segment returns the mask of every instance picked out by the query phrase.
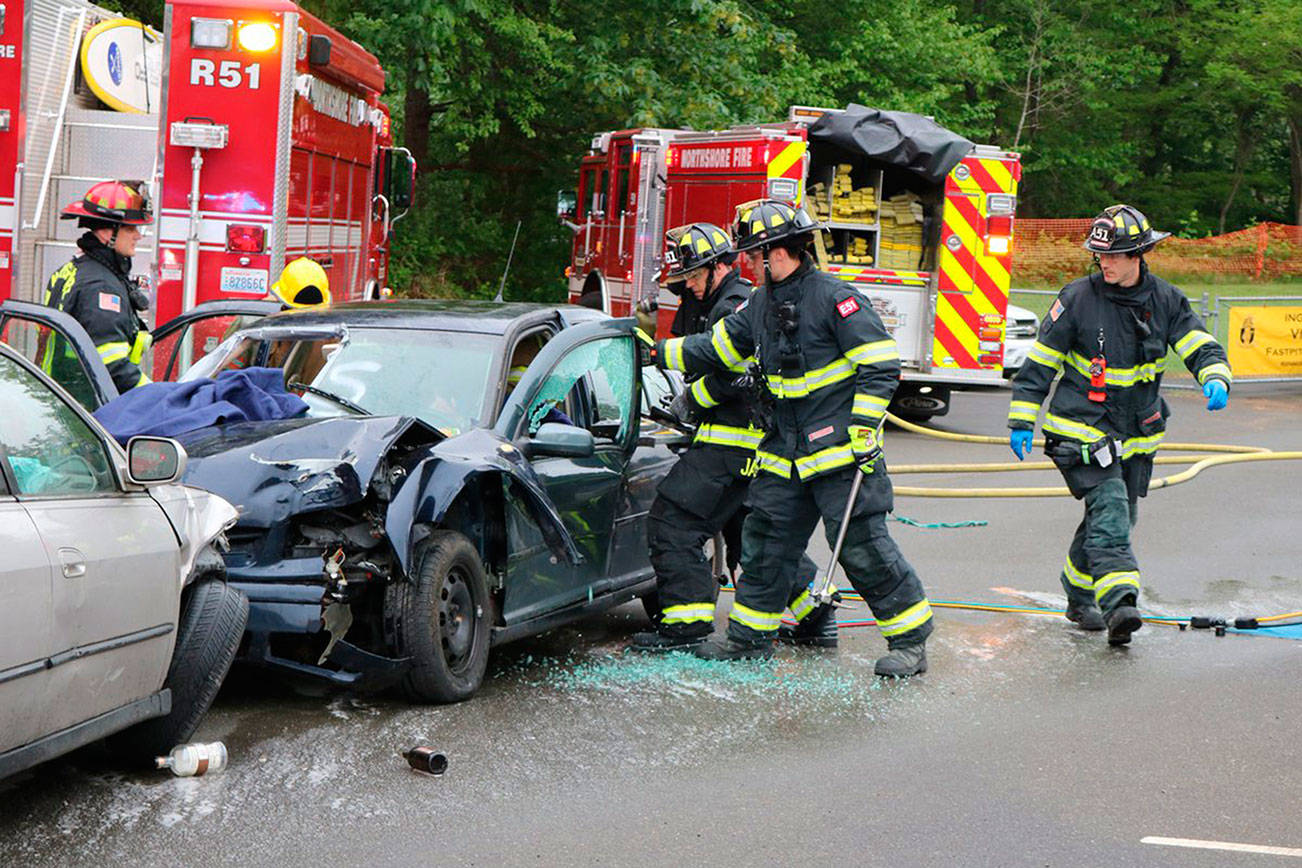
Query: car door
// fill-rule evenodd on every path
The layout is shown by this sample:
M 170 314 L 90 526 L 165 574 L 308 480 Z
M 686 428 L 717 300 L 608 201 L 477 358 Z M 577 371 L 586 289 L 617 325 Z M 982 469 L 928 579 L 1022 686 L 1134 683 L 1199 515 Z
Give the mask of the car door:
M 168 667 L 179 609 L 179 542 L 163 510 L 145 491 L 127 492 L 120 486 L 113 447 L 80 407 L 62 397 L 31 370 L 24 371 L 16 359 L 5 356 L 6 377 L 0 378 L 0 440 L 5 446 L 6 473 L 13 479 L 13 493 L 29 515 L 52 567 L 49 695 L 64 698 L 49 705 L 44 728 L 52 732 L 147 696 L 161 688 Z
M 632 335 L 633 321 L 605 319 L 564 330 L 542 349 L 504 405 L 496 430 L 529 454 L 529 441 L 544 423 L 569 423 L 593 433 L 593 454 L 581 457 L 535 456 L 530 462 L 584 557 L 583 563 L 576 565 L 554 563 L 533 520 L 521 508 L 508 515 L 509 563 L 503 614 L 508 624 L 591 599 L 609 589 L 612 545 L 624 495 L 624 473 L 637 436 L 636 411 L 640 397 L 637 348 Z
M 264 317 L 283 310 L 283 305 L 278 301 L 218 300 L 203 303 L 155 328 L 151 350 L 146 355 L 146 373 L 156 382 L 174 382 L 196 361 L 214 350 L 226 337 Z
M 31 517 L 12 494 L 12 474 L 9 469 L 4 444 L 0 441 L 0 549 L 5 555 L 0 561 L 0 754 L 33 741 L 42 735 L 50 678 L 45 662 L 51 655 L 52 572 L 49 560 Z M 17 366 L 7 357 L 0 355 L 0 395 L 5 392 L 5 383 Z

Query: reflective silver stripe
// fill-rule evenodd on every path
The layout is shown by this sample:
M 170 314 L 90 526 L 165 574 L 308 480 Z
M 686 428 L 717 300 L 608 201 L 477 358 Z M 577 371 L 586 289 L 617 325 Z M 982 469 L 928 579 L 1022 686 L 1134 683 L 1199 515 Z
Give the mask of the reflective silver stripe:
M 742 362 L 742 357 L 735 348 L 725 326 L 726 320 L 721 319 L 712 329 L 711 344 L 720 360 L 730 368 Z
M 1009 420 L 1025 421 L 1034 425 L 1039 411 L 1039 405 L 1033 402 L 1027 401 L 1018 401 L 1016 400 L 1011 402 L 1008 417 Z
M 875 422 L 883 417 L 886 409 L 889 404 L 889 399 L 863 393 L 855 393 L 852 411 L 852 415 L 867 417 Z
M 806 589 L 789 605 L 789 609 L 797 622 L 802 620 L 818 607 L 808 589 Z M 829 584 L 828 593 L 834 593 L 838 590 L 834 584 Z
M 126 342 L 108 342 L 103 344 L 97 345 L 96 349 L 102 361 L 106 364 L 127 358 L 132 347 Z
M 730 619 L 735 621 L 754 630 L 764 632 L 776 631 L 779 627 L 781 622 L 781 612 L 774 613 L 764 612 L 752 609 L 734 601 L 730 615 Z
M 712 396 L 708 389 L 704 378 L 700 378 L 693 382 L 690 390 L 693 398 L 702 408 L 710 408 L 718 405 L 719 401 Z
M 1214 337 L 1207 332 L 1195 329 L 1189 332 L 1174 344 L 1174 348 L 1182 359 L 1186 359 L 1195 351 L 1206 344 L 1215 342 Z
M 1206 366 L 1199 370 L 1197 377 L 1200 384 L 1205 385 L 1208 380 L 1214 377 L 1222 378 L 1228 382 L 1232 382 L 1232 375 L 1230 367 L 1226 364 L 1218 362 Z
M 907 632 L 920 626 L 932 617 L 932 611 L 928 601 L 924 599 L 896 616 L 888 619 L 879 619 L 877 623 L 881 634 L 885 637 L 895 636 Z
M 754 427 L 744 428 L 711 423 L 699 425 L 693 442 L 736 447 L 750 450 L 757 448 L 765 436 L 762 430 Z
M 1064 358 L 1064 354 L 1047 346 L 1039 341 L 1035 341 L 1028 351 L 1028 359 L 1056 371 L 1060 369 Z
M 865 343 L 846 351 L 845 356 L 857 366 L 865 366 L 899 359 L 897 344 L 892 338 L 878 341 Z
M 1069 583 L 1076 587 L 1089 591 L 1094 590 L 1094 581 L 1092 577 L 1076 568 L 1068 556 L 1064 566 L 1063 571 Z
M 817 474 L 849 465 L 854 463 L 854 455 L 849 443 L 838 446 L 834 446 L 824 449 L 807 456 L 797 458 L 795 463 L 798 474 L 802 480 Z
M 1046 413 L 1043 425 L 1043 431 L 1083 442 L 1093 442 L 1106 436 L 1101 430 L 1051 413 Z
M 824 367 L 806 372 L 799 377 L 784 377 L 780 375 L 768 375 L 769 389 L 777 399 L 804 397 L 819 389 L 844 381 L 855 374 L 855 368 L 847 358 L 841 357 Z
M 1140 588 L 1139 581 L 1140 577 L 1138 571 L 1119 571 L 1108 573 L 1098 579 L 1094 587 L 1095 601 L 1101 601 L 1109 591 L 1120 586 L 1132 586 L 1137 593 Z
M 705 622 L 712 622 L 714 613 L 714 604 L 709 602 L 703 602 L 665 607 L 662 613 L 662 623 L 667 624 Z
M 682 346 L 685 338 L 671 338 L 663 342 L 662 347 L 664 357 L 663 362 L 665 367 L 669 369 L 681 371 L 685 370 L 683 359 L 683 353 Z
M 1165 435 L 1165 431 L 1160 433 L 1144 437 L 1134 437 L 1125 439 L 1122 444 L 1121 451 L 1121 458 L 1128 459 L 1139 454 L 1145 454 L 1157 451 Z
M 789 479 L 792 466 L 790 460 L 762 451 L 757 450 L 756 459 L 760 469 L 774 474 L 785 479 Z
M 1120 368 L 1108 367 L 1105 372 L 1105 381 L 1107 385 L 1122 387 L 1130 387 L 1142 382 L 1154 381 L 1158 375 L 1166 370 L 1166 361 L 1165 357 L 1157 362 L 1130 368 Z M 1090 378 L 1090 362 L 1078 353 L 1072 352 L 1066 358 L 1067 363 L 1083 377 Z

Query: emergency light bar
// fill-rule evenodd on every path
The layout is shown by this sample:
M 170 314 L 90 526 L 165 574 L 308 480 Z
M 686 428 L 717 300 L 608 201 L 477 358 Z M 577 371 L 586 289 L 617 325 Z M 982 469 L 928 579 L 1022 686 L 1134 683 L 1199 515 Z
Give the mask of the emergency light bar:
M 231 46 L 231 36 L 234 24 L 232 20 L 228 19 L 196 18 L 191 18 L 191 36 L 190 41 L 193 48 L 221 50 L 228 50 Z
M 169 141 L 172 146 L 205 149 L 222 149 L 228 144 L 229 130 L 227 124 L 197 123 L 178 121 L 171 124 L 169 130 Z

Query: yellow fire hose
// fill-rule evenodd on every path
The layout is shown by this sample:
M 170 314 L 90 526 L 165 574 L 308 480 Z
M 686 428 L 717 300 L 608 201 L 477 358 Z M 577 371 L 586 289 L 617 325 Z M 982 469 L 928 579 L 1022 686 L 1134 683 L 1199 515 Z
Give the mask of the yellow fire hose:
M 1193 464 L 1189 468 L 1179 473 L 1150 482 L 1150 490 L 1169 487 L 1189 481 L 1209 467 L 1254 461 L 1302 460 L 1302 451 L 1275 452 L 1267 448 L 1221 444 L 1165 443 L 1158 448 L 1165 450 L 1205 453 L 1224 453 L 1203 458 L 1197 455 L 1173 456 L 1159 456 L 1154 459 L 1155 464 Z M 905 496 L 956 498 L 997 497 L 1052 497 L 1071 496 L 1067 487 L 928 488 L 896 485 L 895 494 Z M 1027 471 L 1053 469 L 1055 465 L 1049 461 L 1007 462 L 906 465 L 890 467 L 891 474 L 930 473 L 973 473 Z M 907 431 L 938 439 L 960 442 L 1007 445 L 1007 438 L 985 435 L 965 434 L 941 431 L 910 422 L 888 413 L 887 418 L 895 425 Z M 1033 444 L 1043 447 L 1044 439 L 1036 439 Z

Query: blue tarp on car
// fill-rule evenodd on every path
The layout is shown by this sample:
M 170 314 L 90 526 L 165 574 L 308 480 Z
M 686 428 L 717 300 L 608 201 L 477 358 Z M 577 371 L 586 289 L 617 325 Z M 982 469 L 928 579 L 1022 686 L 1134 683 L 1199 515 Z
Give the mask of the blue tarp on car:
M 227 422 L 285 419 L 301 415 L 309 408 L 304 401 L 284 389 L 284 372 L 277 368 L 250 367 L 246 369 L 220 372 L 216 378 L 176 383 L 152 383 L 134 388 L 95 411 L 94 416 L 119 442 L 125 444 L 130 437 L 139 435 L 170 436 Z

